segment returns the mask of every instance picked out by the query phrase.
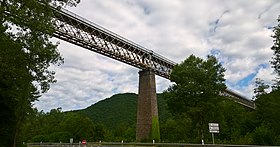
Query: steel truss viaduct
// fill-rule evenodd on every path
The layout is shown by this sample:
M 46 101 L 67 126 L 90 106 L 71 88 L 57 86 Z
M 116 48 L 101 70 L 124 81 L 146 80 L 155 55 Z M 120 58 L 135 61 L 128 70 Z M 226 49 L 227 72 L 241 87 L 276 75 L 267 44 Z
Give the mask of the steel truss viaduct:
M 81 17 L 65 9 L 57 9 L 53 8 L 55 15 L 54 21 L 56 26 L 55 37 L 82 47 L 92 51 L 114 59 L 133 66 L 140 69 L 145 70 L 149 70 L 153 71 L 157 75 L 169 79 L 172 70 L 176 63 L 166 58 L 131 41 L 92 22 Z M 255 103 L 252 101 L 229 89 L 222 93 L 222 94 L 245 106 L 250 108 L 255 109 Z

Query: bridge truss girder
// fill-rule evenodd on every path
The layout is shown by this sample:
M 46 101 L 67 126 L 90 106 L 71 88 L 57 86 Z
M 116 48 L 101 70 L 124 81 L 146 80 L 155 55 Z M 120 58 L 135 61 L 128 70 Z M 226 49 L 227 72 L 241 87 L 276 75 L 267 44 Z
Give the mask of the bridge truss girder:
M 69 11 L 62 9 L 64 10 L 59 11 L 55 11 L 56 18 L 55 19 L 56 31 L 54 36 L 58 38 L 82 47 L 125 63 L 144 70 L 152 70 L 155 74 L 163 77 L 168 79 L 172 69 L 174 67 L 175 63 L 155 53 L 154 52 L 136 44 L 116 34 L 80 17 Z

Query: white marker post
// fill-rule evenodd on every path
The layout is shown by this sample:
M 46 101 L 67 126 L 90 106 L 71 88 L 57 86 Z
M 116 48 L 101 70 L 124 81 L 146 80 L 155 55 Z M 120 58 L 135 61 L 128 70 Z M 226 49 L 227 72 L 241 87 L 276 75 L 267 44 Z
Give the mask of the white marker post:
M 72 146 L 73 142 L 73 138 L 70 138 L 70 143 Z
M 214 145 L 214 133 L 219 133 L 219 124 L 217 123 L 209 123 L 209 132 L 212 133 L 212 139 Z
M 214 133 L 212 133 L 212 138 L 213 146 L 215 144 L 214 141 Z

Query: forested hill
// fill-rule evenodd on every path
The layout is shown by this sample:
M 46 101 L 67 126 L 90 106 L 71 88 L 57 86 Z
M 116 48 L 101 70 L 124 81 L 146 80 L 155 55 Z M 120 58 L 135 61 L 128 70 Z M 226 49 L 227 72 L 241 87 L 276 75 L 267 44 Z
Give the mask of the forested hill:
M 121 126 L 131 126 L 136 124 L 137 108 L 137 99 L 138 95 L 133 93 L 126 93 L 122 94 L 116 94 L 109 98 L 107 98 L 96 103 L 85 109 L 79 110 L 74 111 L 74 112 L 83 114 L 84 115 L 88 117 L 96 124 L 103 124 L 106 128 L 110 129 L 114 129 Z M 159 119 L 161 122 L 166 120 L 167 118 L 171 116 L 168 112 L 166 103 L 161 94 L 157 95 L 159 114 Z

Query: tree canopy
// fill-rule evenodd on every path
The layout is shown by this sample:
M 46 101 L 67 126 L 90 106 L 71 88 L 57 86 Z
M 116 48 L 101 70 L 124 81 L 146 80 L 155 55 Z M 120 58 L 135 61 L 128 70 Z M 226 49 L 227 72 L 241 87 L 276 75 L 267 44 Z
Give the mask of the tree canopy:
M 273 52 L 273 56 L 270 62 L 271 62 L 272 66 L 277 74 L 277 76 L 275 80 L 275 83 L 273 87 L 275 89 L 279 89 L 280 87 L 280 15 L 278 18 L 278 25 L 274 27 L 273 32 L 275 33 L 272 36 L 274 44 L 273 45 L 271 48 Z
M 73 5 L 78 3 L 78 0 L 5 0 L 0 2 L 0 66 L 0 114 L 1 118 L 0 123 L 0 144 L 3 146 L 16 146 L 16 142 L 20 142 L 19 135 L 21 125 L 26 115 L 32 112 L 32 102 L 38 99 L 42 93 L 46 92 L 49 88 L 51 83 L 55 82 L 54 73 L 55 72 L 48 69 L 51 64 L 58 65 L 63 63 L 63 59 L 57 49 L 57 45 L 50 41 L 51 38 L 55 30 L 52 20 L 53 20 L 53 13 L 50 4 L 56 4 L 56 6 L 60 6 L 69 4 Z
M 171 81 L 175 82 L 165 93 L 165 97 L 167 100 L 168 107 L 171 113 L 175 116 L 180 117 L 186 115 L 190 116 L 193 126 L 199 128 L 200 133 L 202 140 L 204 137 L 204 128 L 207 127 L 208 121 L 214 119 L 212 110 L 216 109 L 215 105 L 221 97 L 218 95 L 226 89 L 224 75 L 225 70 L 215 57 L 208 55 L 206 61 L 200 58 L 192 55 L 185 60 L 180 64 L 176 65 L 173 69 L 171 75 Z
M 170 86 L 166 92 L 166 94 L 171 96 L 166 97 L 169 108 L 173 114 L 185 112 L 192 106 L 199 104 L 202 105 L 213 98 L 226 89 L 224 82 L 225 81 L 224 76 L 225 69 L 221 65 L 214 56 L 208 56 L 206 61 L 198 57 L 191 55 L 184 61 L 180 64 L 175 66 L 171 74 L 171 81 L 176 83 Z
M 29 116 L 27 120 L 25 121 L 23 129 L 23 141 L 28 142 L 61 142 L 68 143 L 70 138 L 73 138 L 76 143 L 86 138 L 88 141 L 95 141 L 100 138 L 105 134 L 97 134 L 101 131 L 103 131 L 103 128 L 93 124 L 92 120 L 87 117 L 77 113 L 67 112 L 69 113 L 63 113 L 61 108 L 56 108 L 58 109 L 53 109 L 49 112 L 45 113 L 43 111 L 34 113 L 34 115 Z

